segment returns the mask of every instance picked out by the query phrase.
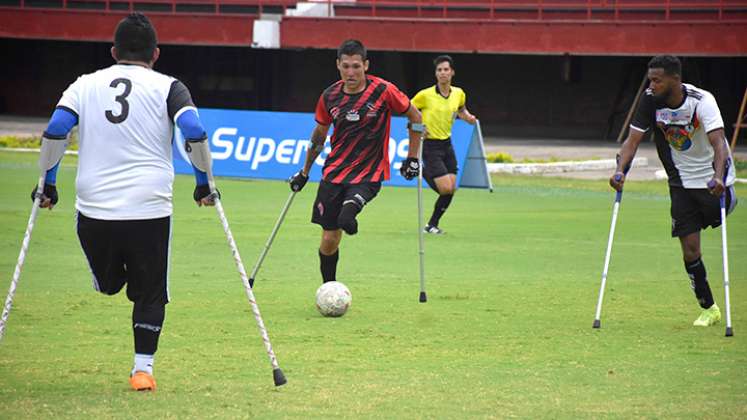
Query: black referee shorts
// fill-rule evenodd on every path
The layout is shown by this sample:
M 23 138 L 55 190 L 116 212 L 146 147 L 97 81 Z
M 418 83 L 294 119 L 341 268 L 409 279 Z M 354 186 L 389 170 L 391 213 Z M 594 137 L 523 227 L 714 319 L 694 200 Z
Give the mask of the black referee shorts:
M 127 284 L 126 293 L 130 301 L 149 305 L 165 304 L 169 302 L 168 287 L 168 265 L 170 245 L 171 217 L 143 220 L 100 220 L 87 217 L 79 212 L 77 216 L 77 231 L 82 248 L 87 258 L 93 277 L 93 285 L 96 290 L 107 295 L 115 295 Z
M 434 179 L 449 174 L 457 174 L 458 170 L 457 162 L 454 150 L 450 139 L 440 140 L 426 139 L 423 143 L 423 164 L 424 162 L 423 175 L 425 179 Z
M 670 210 L 672 221 L 672 237 L 682 237 L 697 232 L 710 226 L 715 228 L 721 225 L 720 202 L 719 197 L 711 195 L 707 189 L 686 189 L 682 187 L 670 186 L 671 206 Z M 727 214 L 731 213 L 736 206 L 737 202 L 734 186 L 726 187 L 725 196 Z
M 321 225 L 324 230 L 335 230 L 340 229 L 337 220 L 342 209 L 344 202 L 350 200 L 355 200 L 356 202 L 366 204 L 375 198 L 381 188 L 381 182 L 367 182 L 355 184 L 338 184 L 325 181 L 321 181 L 317 192 L 317 196 L 314 202 L 311 221 L 316 224 Z

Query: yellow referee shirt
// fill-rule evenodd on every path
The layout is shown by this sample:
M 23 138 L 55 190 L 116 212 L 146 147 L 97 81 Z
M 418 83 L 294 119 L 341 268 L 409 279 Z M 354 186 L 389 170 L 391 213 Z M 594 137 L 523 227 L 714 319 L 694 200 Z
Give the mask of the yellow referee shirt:
M 423 114 L 423 122 L 426 126 L 428 139 L 443 140 L 450 138 L 453 122 L 457 115 L 458 111 L 464 107 L 466 103 L 466 95 L 462 89 L 458 87 L 452 86 L 449 96 L 445 97 L 440 94 L 437 84 L 433 86 L 419 91 L 410 102 Z

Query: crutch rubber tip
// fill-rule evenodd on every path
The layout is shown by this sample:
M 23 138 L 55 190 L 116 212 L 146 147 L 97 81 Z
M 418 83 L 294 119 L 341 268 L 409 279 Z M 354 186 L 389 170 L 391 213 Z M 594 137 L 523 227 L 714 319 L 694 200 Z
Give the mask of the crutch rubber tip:
M 251 288 L 253 288 L 254 282 L 254 278 L 250 278 L 249 280 L 249 284 Z
M 732 327 L 727 327 L 726 330 L 725 336 L 728 337 L 729 337 L 733 336 L 733 332 Z
M 593 324 L 593 328 L 598 329 L 601 327 L 601 323 L 600 320 L 596 319 Z
M 284 375 L 281 369 L 279 368 L 273 370 L 273 377 L 275 386 L 281 386 L 287 383 L 287 380 Z
M 425 291 L 421 291 L 419 297 L 419 301 L 420 303 L 424 303 L 427 302 L 427 298 L 426 293 Z

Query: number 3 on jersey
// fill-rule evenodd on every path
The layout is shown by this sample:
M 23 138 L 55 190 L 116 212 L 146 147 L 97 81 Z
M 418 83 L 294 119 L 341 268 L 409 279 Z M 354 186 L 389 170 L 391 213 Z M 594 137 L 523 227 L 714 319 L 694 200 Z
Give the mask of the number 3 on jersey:
M 117 88 L 120 84 L 124 84 L 125 87 L 123 92 L 119 95 L 115 97 L 115 101 L 119 103 L 121 107 L 121 112 L 119 115 L 115 115 L 111 110 L 107 110 L 105 113 L 107 120 L 115 124 L 121 123 L 128 117 L 129 111 L 129 104 L 126 100 L 127 96 L 131 93 L 132 88 L 132 84 L 130 80 L 125 78 L 117 78 L 110 83 L 110 87 Z

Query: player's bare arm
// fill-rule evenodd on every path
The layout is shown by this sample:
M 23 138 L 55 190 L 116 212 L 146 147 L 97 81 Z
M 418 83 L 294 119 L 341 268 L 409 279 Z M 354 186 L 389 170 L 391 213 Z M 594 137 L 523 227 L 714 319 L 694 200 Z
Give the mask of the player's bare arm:
M 310 170 L 313 163 L 323 150 L 329 128 L 329 125 L 317 124 L 312 133 L 310 141 L 312 142 L 307 152 L 307 156 L 302 172 L 304 175 L 308 176 Z
M 622 190 L 625 179 L 625 172 L 624 168 L 628 167 L 631 163 L 644 136 L 645 132 L 630 127 L 629 133 L 618 154 L 619 158 L 617 163 L 617 167 L 614 174 L 610 178 L 610 184 L 615 190 L 620 191 Z
M 475 124 L 477 119 L 474 115 L 470 113 L 466 106 L 458 110 L 458 117 L 463 120 L 471 124 Z
M 302 190 L 308 180 L 308 175 L 315 160 L 323 150 L 329 128 L 329 125 L 317 124 L 312 132 L 310 141 L 311 143 L 307 151 L 306 159 L 303 168 L 289 179 L 291 190 L 297 192 Z
M 707 133 L 708 139 L 714 150 L 714 160 L 713 164 L 714 168 L 714 174 L 713 178 L 709 183 L 709 189 L 710 193 L 716 196 L 720 196 L 723 192 L 725 187 L 723 182 L 726 171 L 726 167 L 728 156 L 728 152 L 723 129 L 717 129 Z

